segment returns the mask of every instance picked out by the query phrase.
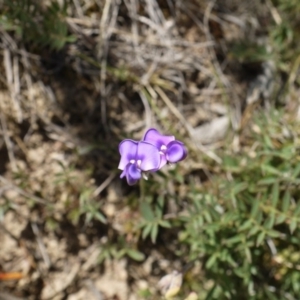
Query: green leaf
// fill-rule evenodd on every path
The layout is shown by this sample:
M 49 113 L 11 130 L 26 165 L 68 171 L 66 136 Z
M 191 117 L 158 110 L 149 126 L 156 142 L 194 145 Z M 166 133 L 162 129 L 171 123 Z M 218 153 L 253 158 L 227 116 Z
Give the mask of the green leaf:
M 171 226 L 170 222 L 163 220 L 159 220 L 159 222 L 158 222 L 160 226 L 167 228 L 171 228 Z
M 280 232 L 279 232 L 275 230 L 268 230 L 267 234 L 268 234 L 269 237 L 276 238 L 280 237 Z
M 257 226 L 252 226 L 252 227 L 249 232 L 247 236 L 251 236 L 257 234 L 257 232 L 261 229 Z
M 127 254 L 127 249 L 124 249 L 118 250 L 114 248 L 110 250 L 112 251 L 111 252 L 112 256 L 118 259 L 119 259 L 123 257 Z
M 212 223 L 212 218 L 210 214 L 206 209 L 205 211 L 203 211 L 204 218 L 206 219 L 207 223 Z
M 297 227 L 298 224 L 297 219 L 294 218 L 290 221 L 289 228 L 292 234 L 294 232 Z
M 160 195 L 157 200 L 158 204 L 158 206 L 162 209 L 164 205 L 164 200 L 165 202 L 164 196 L 162 196 Z
M 271 202 L 273 207 L 276 208 L 279 198 L 279 186 L 278 182 L 275 182 L 272 189 L 272 193 Z
M 262 211 L 259 211 L 257 215 L 256 220 L 257 224 L 261 224 L 261 223 L 263 219 L 263 215 Z
M 239 231 L 242 231 L 252 228 L 253 224 L 252 220 L 250 219 L 248 220 L 240 226 Z
M 129 257 L 136 261 L 143 261 L 145 259 L 145 255 L 142 253 L 136 250 L 132 249 L 127 249 L 126 252 Z
M 144 240 L 150 233 L 152 228 L 152 224 L 150 223 L 149 223 L 143 228 L 142 237 Z
M 290 202 L 291 196 L 289 190 L 287 189 L 284 194 L 282 204 L 282 212 L 286 213 L 288 210 L 290 206 Z
M 281 178 L 281 174 L 282 175 L 280 171 L 278 171 L 275 167 L 268 165 L 263 164 L 261 167 L 262 171 L 267 175 L 267 174 L 280 176 Z
M 268 177 L 266 178 L 262 178 L 264 179 L 259 180 L 257 184 L 260 185 L 270 185 L 276 183 L 274 182 L 278 182 L 278 177 Z
M 163 211 L 163 207 L 158 204 L 155 206 L 155 218 L 157 219 L 161 219 L 162 217 Z
M 282 215 L 281 213 L 278 217 L 277 215 L 276 222 L 275 221 L 276 225 L 283 223 L 286 219 L 288 217 L 286 215 L 282 213 Z
M 140 204 L 140 208 L 141 214 L 145 220 L 147 220 L 149 222 L 153 222 L 155 219 L 155 217 L 151 207 L 149 203 L 145 202 L 143 202 Z
M 240 182 L 242 183 L 238 183 L 233 187 L 233 191 L 232 191 L 234 195 L 235 195 L 246 189 L 247 189 L 248 185 L 246 182 Z
M 94 213 L 94 215 L 95 219 L 96 219 L 104 224 L 107 224 L 107 221 L 104 215 L 98 211 Z
M 248 262 L 251 263 L 252 261 L 252 257 L 250 249 L 247 247 L 244 248 L 244 249 L 246 257 Z
M 257 238 L 256 245 L 256 246 L 260 246 L 264 240 L 265 238 L 265 232 L 263 231 L 262 233 L 261 231 Z
M 195 224 L 195 228 L 201 228 L 199 227 L 203 226 L 204 222 L 203 216 L 200 215 L 197 219 L 196 217 L 194 224 Z
M 73 209 L 72 209 L 68 215 L 68 216 L 72 222 L 72 223 L 77 224 L 79 220 L 79 218 L 81 214 L 80 210 L 78 209 L 80 208 L 75 208 Z
M 259 211 L 260 200 L 259 199 L 255 199 L 252 205 L 251 212 L 250 214 L 253 219 L 256 219 Z
M 214 253 L 208 260 L 206 263 L 206 267 L 207 269 L 211 269 L 213 265 L 214 265 L 216 261 L 219 256 L 219 253 Z
M 93 214 L 91 212 L 87 212 L 89 213 L 86 213 L 85 222 L 86 225 L 89 224 L 93 217 Z
M 225 243 L 229 245 L 237 243 L 240 243 L 243 238 L 243 236 L 241 235 L 237 235 L 235 236 L 225 240 Z
M 154 244 L 156 241 L 156 240 L 158 233 L 158 224 L 153 224 L 152 228 L 151 229 L 151 239 Z
M 258 45 L 258 44 L 247 41 L 241 41 L 243 42 L 236 43 L 233 45 L 230 55 L 238 59 L 242 62 L 261 62 L 266 60 L 269 59 L 270 55 L 264 45 Z
M 275 148 L 274 147 L 273 143 L 269 135 L 267 134 L 266 134 L 263 136 L 265 144 L 271 149 Z
M 272 229 L 274 225 L 275 221 L 275 215 L 273 212 L 265 221 L 263 227 L 264 225 L 264 228 L 268 229 Z
M 297 164 L 293 172 L 292 177 L 296 179 L 297 178 L 299 177 L 300 173 L 300 163 L 298 164 Z

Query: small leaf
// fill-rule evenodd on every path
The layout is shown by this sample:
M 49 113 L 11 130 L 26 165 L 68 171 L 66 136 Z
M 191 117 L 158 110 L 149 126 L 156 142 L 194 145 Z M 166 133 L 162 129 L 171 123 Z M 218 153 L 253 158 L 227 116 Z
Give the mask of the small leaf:
M 269 148 L 273 149 L 274 147 L 273 143 L 269 135 L 264 135 L 264 139 L 265 143 Z
M 204 218 L 206 219 L 207 223 L 212 223 L 212 218 L 208 211 L 206 210 L 204 211 L 203 212 Z
M 235 195 L 246 189 L 247 189 L 248 185 L 246 182 L 242 182 L 237 184 L 233 187 L 233 194 Z
M 292 175 L 295 179 L 299 177 L 300 173 L 300 163 L 298 164 L 297 164 L 293 172 L 293 175 Z
M 281 215 L 277 216 L 275 224 L 277 225 L 282 223 L 286 220 L 287 216 L 284 214 L 279 214 Z
M 279 186 L 278 182 L 275 182 L 272 189 L 272 195 L 271 202 L 273 207 L 276 208 L 279 198 Z
M 248 220 L 244 223 L 242 225 L 239 229 L 241 231 L 247 230 L 248 229 L 252 227 L 253 225 L 252 224 L 252 220 L 250 220 L 252 219 Z
M 98 211 L 94 213 L 94 215 L 95 219 L 96 219 L 104 224 L 107 224 L 107 221 L 104 215 Z
M 93 214 L 91 212 L 87 212 L 89 213 L 86 213 L 85 222 L 86 225 L 89 224 L 93 217 Z
M 145 259 L 145 255 L 142 253 L 136 250 L 132 249 L 127 249 L 126 252 L 129 257 L 136 261 L 143 261 Z
M 250 230 L 248 234 L 248 236 L 251 236 L 257 234 L 257 232 L 261 229 L 257 226 L 253 226 Z
M 280 233 L 278 231 L 274 230 L 269 230 L 268 232 L 268 236 L 273 237 L 271 238 L 276 238 L 280 237 Z
M 164 220 L 160 220 L 159 223 L 160 226 L 163 227 L 167 228 L 171 228 L 171 226 L 170 222 Z
M 274 182 L 278 182 L 278 177 L 269 177 L 259 180 L 257 184 L 260 185 L 270 185 L 276 183 Z
M 157 200 L 158 204 L 158 206 L 162 209 L 164 205 L 164 196 L 162 196 L 160 195 Z
M 262 211 L 259 211 L 256 218 L 256 222 L 259 224 L 261 224 L 261 223 L 263 219 L 263 215 Z
M 261 244 L 264 240 L 265 236 L 265 232 L 264 231 L 260 233 L 257 238 L 256 245 L 258 246 L 262 245 Z
M 203 216 L 200 215 L 195 221 L 194 224 L 195 224 L 195 228 L 201 228 L 199 227 L 203 226 L 204 222 Z
M 206 263 L 206 268 L 210 269 L 215 263 L 219 255 L 219 253 L 214 253 L 208 260 Z
M 158 204 L 155 206 L 155 215 L 156 219 L 161 219 L 162 217 L 163 211 L 163 207 Z
M 250 213 L 252 218 L 255 219 L 256 219 L 259 211 L 259 207 L 260 201 L 259 199 L 255 199 L 253 204 L 252 205 L 251 213 Z
M 293 215 L 296 216 L 298 216 L 300 213 L 300 203 L 299 201 L 296 207 L 293 211 Z
M 264 165 L 264 163 L 261 167 L 262 170 L 265 174 L 276 175 L 281 177 L 282 174 L 275 168 L 269 165 Z
M 152 224 L 150 224 L 152 223 L 148 224 L 143 228 L 142 237 L 144 240 L 150 233 L 152 228 Z
M 143 202 L 140 204 L 140 208 L 141 214 L 145 220 L 147 220 L 149 222 L 153 222 L 155 219 L 155 217 L 151 207 L 149 203 L 145 202 Z
M 273 228 L 275 221 L 275 215 L 273 212 L 265 221 L 263 226 L 267 229 L 269 229 Z
M 288 210 L 289 209 L 291 196 L 289 190 L 287 189 L 284 194 L 283 198 L 282 207 L 282 212 L 286 213 Z
M 291 233 L 293 233 L 297 227 L 298 223 L 297 225 L 297 219 L 293 218 L 290 223 L 289 226 Z
M 153 244 L 154 242 L 155 244 L 156 240 L 158 233 L 158 224 L 154 224 L 152 227 L 151 232 L 151 240 Z
M 236 235 L 238 236 L 235 236 L 225 240 L 225 243 L 229 245 L 241 242 L 242 238 L 244 238 L 240 235 Z
M 250 249 L 247 247 L 244 248 L 246 257 L 248 262 L 251 263 L 252 261 L 252 257 Z

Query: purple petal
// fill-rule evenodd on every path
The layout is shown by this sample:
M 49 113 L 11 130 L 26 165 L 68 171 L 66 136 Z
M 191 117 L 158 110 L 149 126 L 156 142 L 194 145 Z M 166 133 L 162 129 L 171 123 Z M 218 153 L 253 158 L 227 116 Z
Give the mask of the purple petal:
M 161 135 L 156 129 L 152 128 L 145 133 L 143 140 L 148 142 L 154 145 L 160 150 L 161 146 L 164 145 L 166 146 L 167 145 L 171 142 L 175 140 L 175 137 L 173 136 Z
M 119 151 L 121 155 L 121 159 L 118 167 L 120 170 L 124 170 L 127 165 L 130 161 L 131 159 L 135 159 L 137 151 L 137 148 L 138 142 L 132 140 L 126 139 L 119 144 Z
M 167 160 L 165 154 L 161 154 L 161 161 L 159 166 L 159 170 L 160 169 L 167 164 Z
M 177 140 L 172 142 L 168 145 L 167 153 L 166 151 L 166 157 L 169 162 L 174 163 L 175 163 L 184 159 L 187 155 L 187 151 L 183 143 Z
M 129 185 L 134 185 L 141 177 L 141 172 L 137 167 L 135 164 L 128 164 L 126 167 L 126 178 Z
M 142 171 L 155 171 L 159 168 L 161 160 L 161 156 L 158 149 L 153 145 L 147 142 L 142 141 L 138 143 L 137 158 L 136 156 L 137 160 L 141 160 L 140 167 Z
M 122 172 L 120 176 L 120 178 L 124 178 L 122 177 L 126 176 L 127 171 L 126 167 Z

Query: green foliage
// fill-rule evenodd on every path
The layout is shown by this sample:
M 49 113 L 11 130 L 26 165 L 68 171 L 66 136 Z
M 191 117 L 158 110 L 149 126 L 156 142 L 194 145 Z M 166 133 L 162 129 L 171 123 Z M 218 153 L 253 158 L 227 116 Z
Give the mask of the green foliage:
M 40 47 L 46 47 L 48 46 L 54 50 L 59 50 L 63 48 L 66 43 L 70 43 L 75 41 L 76 37 L 69 34 L 67 24 L 65 19 L 67 15 L 67 2 L 65 1 L 62 8 L 56 0 L 51 1 L 48 6 L 44 5 L 42 1 L 26 0 L 5 0 L 1 6 L 0 24 L 5 30 L 14 32 L 17 36 L 27 43 L 33 44 Z
M 203 261 L 206 278 L 202 281 L 203 286 L 206 280 L 211 279 L 214 283 L 213 287 L 207 291 L 206 299 L 285 299 L 285 296 L 295 297 L 300 294 L 299 277 L 299 264 L 292 257 L 299 256 L 300 216 L 299 187 L 300 181 L 300 158 L 298 154 L 300 143 L 296 137 L 297 124 L 285 123 L 283 115 L 276 110 L 268 118 L 262 112 L 258 116 L 248 139 L 249 146 L 239 154 L 230 154 L 224 157 L 222 170 L 211 179 L 211 183 L 205 187 L 193 186 L 187 196 L 190 205 L 188 215 L 182 218 L 185 229 L 181 231 L 179 236 L 182 244 L 188 247 L 190 261 L 199 258 Z M 251 151 L 254 142 L 258 143 L 255 151 Z
M 126 256 L 136 261 L 141 261 L 145 259 L 145 255 L 141 252 L 136 249 L 133 248 L 131 244 L 126 243 L 126 242 L 123 237 L 119 237 L 118 242 L 116 243 L 107 242 L 105 243 L 101 246 L 101 250 L 98 259 L 99 263 L 102 263 L 104 260 L 109 259 L 120 259 Z
M 68 216 L 70 220 L 76 225 L 83 216 L 85 224 L 89 224 L 92 220 L 96 220 L 102 223 L 106 223 L 106 218 L 101 212 L 101 203 L 95 199 L 93 195 L 94 189 L 90 187 L 85 184 L 79 184 L 79 180 L 78 175 L 74 172 L 75 170 L 73 166 L 65 167 L 60 161 L 58 163 L 63 171 L 56 173 L 56 179 L 54 182 L 58 185 L 64 186 L 67 197 L 65 204 L 67 211 L 69 208 Z
M 237 43 L 233 46 L 231 50 L 234 57 L 238 59 L 242 62 L 262 62 L 267 60 L 271 58 L 271 56 L 268 52 L 265 46 L 261 45 L 258 45 L 249 41 L 244 41 Z
M 252 41 L 246 39 L 243 41 L 239 41 L 234 45 L 232 47 L 230 51 L 232 57 L 242 62 L 251 63 L 259 63 L 268 60 L 274 61 L 278 71 L 285 72 L 289 77 L 291 72 L 297 72 L 294 69 L 299 67 L 298 59 L 300 46 L 299 22 L 300 2 L 296 0 L 287 1 L 283 0 L 274 0 L 274 6 L 279 16 L 277 23 L 270 25 L 268 29 L 269 33 L 264 44 L 258 43 L 258 40 Z
M 9 200 L 4 197 L 2 205 L 0 207 L 0 222 L 2 222 L 7 211 L 13 207 L 13 204 Z
M 167 221 L 163 219 L 163 204 L 164 200 L 163 197 L 158 197 L 158 200 L 154 207 L 154 209 L 152 208 L 149 202 L 142 202 L 140 205 L 141 216 L 143 217 L 143 220 L 140 225 L 140 228 L 142 228 L 142 237 L 145 238 L 149 236 L 150 236 L 153 243 L 157 242 L 156 241 L 157 235 L 158 235 L 159 227 L 170 228 L 171 224 Z
M 101 222 L 102 223 L 106 223 L 106 219 L 104 215 L 102 214 L 100 210 L 101 206 L 100 202 L 95 200 L 92 195 L 93 191 L 92 189 L 87 189 L 85 188 L 81 190 L 79 197 L 79 205 L 74 208 L 70 211 L 68 216 L 73 223 L 77 224 L 81 216 L 84 216 L 85 224 L 89 224 L 92 220 L 97 220 Z

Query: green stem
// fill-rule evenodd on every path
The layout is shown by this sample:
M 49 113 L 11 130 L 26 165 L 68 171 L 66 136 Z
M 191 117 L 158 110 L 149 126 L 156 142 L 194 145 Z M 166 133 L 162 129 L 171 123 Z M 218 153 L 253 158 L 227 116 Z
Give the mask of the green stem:
M 145 200 L 145 184 L 143 179 L 142 178 L 139 182 L 140 186 L 140 202 L 144 202 Z

